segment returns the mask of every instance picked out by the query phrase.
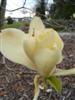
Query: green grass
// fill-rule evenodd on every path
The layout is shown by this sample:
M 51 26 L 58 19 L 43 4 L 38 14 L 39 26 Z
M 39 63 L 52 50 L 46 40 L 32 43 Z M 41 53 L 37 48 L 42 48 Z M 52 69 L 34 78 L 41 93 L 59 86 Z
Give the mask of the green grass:
M 3 29 L 6 28 L 19 28 L 23 26 L 24 24 L 24 22 L 14 22 L 13 24 L 9 24 L 8 26 L 8 24 L 4 24 Z

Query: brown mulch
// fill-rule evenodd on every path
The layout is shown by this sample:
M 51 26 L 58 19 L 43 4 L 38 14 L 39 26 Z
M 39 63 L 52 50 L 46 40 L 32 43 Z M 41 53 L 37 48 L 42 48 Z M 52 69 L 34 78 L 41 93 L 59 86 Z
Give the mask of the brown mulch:
M 25 67 L 24 66 L 15 64 L 11 62 L 6 59 L 6 65 L 2 64 L 2 60 L 0 56 L 0 100 L 32 100 L 34 92 L 34 87 L 33 80 L 36 73 L 36 72 L 33 71 L 28 69 Z M 43 92 L 45 91 L 41 90 L 40 95 L 38 99 L 39 100 L 75 100 L 75 77 L 74 75 L 72 76 L 61 77 L 63 84 L 63 88 L 61 93 L 57 93 L 53 88 L 52 91 L 48 92 Z M 63 68 L 67 69 L 75 67 L 75 36 L 68 35 L 64 35 L 62 38 L 65 44 L 64 50 L 63 51 L 64 59 L 62 63 L 57 66 Z

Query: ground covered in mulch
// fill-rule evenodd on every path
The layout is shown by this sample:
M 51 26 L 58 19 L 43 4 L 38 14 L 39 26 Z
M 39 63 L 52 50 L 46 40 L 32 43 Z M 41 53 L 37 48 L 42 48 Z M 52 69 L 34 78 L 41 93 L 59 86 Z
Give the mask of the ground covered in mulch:
M 36 73 L 36 72 L 33 71 L 28 69 L 25 67 L 24 66 L 15 64 L 11 62 L 6 59 L 6 65 L 2 64 L 2 60 L 0 56 L 0 100 L 32 100 L 34 92 L 34 87 L 33 80 Z M 61 77 L 63 84 L 63 88 L 61 93 L 57 93 L 54 89 L 50 88 L 49 91 L 43 92 L 45 91 L 41 90 L 40 95 L 38 99 L 39 100 L 75 100 L 75 76 L 67 76 L 65 77 Z M 63 37 L 62 35 L 62 38 L 65 44 L 64 50 L 63 51 L 64 59 L 62 63 L 57 66 L 63 68 L 67 69 L 75 67 L 75 36 L 68 35 L 64 35 Z

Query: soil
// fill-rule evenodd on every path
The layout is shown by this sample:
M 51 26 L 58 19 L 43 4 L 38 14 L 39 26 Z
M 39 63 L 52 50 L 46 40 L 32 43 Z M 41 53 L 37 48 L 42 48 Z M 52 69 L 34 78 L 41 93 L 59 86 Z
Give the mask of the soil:
M 32 100 L 34 93 L 34 87 L 33 80 L 36 73 L 36 72 L 33 71 L 28 69 L 24 66 L 13 63 L 6 59 L 4 63 L 2 62 L 1 55 L 0 56 L 0 100 Z M 71 75 L 73 76 L 69 76 L 61 77 L 63 88 L 61 93 L 57 93 L 54 89 L 50 87 L 49 90 L 50 91 L 45 91 L 41 90 L 40 95 L 38 99 L 39 100 L 75 100 L 75 75 Z M 75 37 L 74 35 L 70 36 L 72 35 L 65 35 L 63 36 L 62 37 L 62 38 L 64 42 L 65 46 L 64 44 L 63 56 L 64 54 L 64 59 L 61 64 L 60 63 L 57 67 L 68 69 L 71 68 L 75 68 Z

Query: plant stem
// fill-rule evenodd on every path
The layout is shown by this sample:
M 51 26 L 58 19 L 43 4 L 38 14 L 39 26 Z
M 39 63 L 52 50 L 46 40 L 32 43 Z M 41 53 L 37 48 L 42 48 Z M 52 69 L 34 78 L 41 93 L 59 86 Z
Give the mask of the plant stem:
M 37 100 L 40 92 L 39 85 L 39 80 L 40 76 L 38 75 L 36 75 L 34 79 L 34 80 L 35 89 L 34 96 L 33 100 Z

